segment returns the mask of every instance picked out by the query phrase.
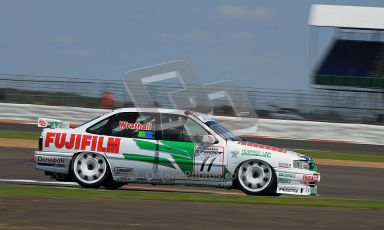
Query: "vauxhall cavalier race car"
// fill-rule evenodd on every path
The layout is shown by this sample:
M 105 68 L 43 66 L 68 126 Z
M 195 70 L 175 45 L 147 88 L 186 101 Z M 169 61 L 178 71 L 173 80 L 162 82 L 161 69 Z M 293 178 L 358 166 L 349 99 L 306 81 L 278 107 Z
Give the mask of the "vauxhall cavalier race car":
M 156 184 L 175 184 L 237 188 L 250 195 L 277 195 L 281 194 L 316 195 L 317 191 L 316 183 L 321 180 L 315 162 L 309 157 L 287 150 L 244 141 L 226 129 L 218 122 L 203 114 L 186 111 L 163 109 L 147 109 L 125 108 L 113 111 L 85 123 L 76 128 L 69 128 L 68 124 L 58 120 L 40 118 L 37 124 L 41 127 L 51 127 L 43 129 L 39 142 L 39 150 L 35 152 L 36 168 L 42 170 L 47 174 L 58 180 L 75 180 L 80 186 L 95 188 L 103 186 L 108 189 L 115 189 L 127 183 L 134 182 Z

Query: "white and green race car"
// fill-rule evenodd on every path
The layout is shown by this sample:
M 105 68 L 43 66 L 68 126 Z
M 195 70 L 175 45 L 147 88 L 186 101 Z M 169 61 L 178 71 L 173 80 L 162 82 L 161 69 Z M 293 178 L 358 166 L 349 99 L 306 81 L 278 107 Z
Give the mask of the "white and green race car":
M 280 194 L 317 195 L 317 188 L 316 183 L 321 180 L 315 162 L 309 157 L 291 151 L 244 141 L 230 132 L 219 123 L 204 114 L 178 110 L 164 109 L 147 109 L 125 108 L 116 110 L 87 122 L 76 128 L 69 128 L 68 124 L 58 120 L 40 118 L 38 122 L 40 127 L 51 127 L 43 129 L 39 142 L 39 150 L 35 152 L 36 168 L 44 171 L 58 180 L 75 180 L 80 186 L 95 188 L 103 186 L 108 189 L 115 189 L 127 183 L 175 184 L 237 188 L 250 195 L 276 195 Z

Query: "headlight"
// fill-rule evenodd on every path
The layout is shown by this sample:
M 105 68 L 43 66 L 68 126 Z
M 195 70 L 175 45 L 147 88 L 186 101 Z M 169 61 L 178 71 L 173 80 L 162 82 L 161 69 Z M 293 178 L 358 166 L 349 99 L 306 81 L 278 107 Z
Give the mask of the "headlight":
M 294 168 L 303 169 L 309 170 L 310 169 L 309 164 L 307 161 L 301 160 L 294 160 L 293 162 L 293 166 Z

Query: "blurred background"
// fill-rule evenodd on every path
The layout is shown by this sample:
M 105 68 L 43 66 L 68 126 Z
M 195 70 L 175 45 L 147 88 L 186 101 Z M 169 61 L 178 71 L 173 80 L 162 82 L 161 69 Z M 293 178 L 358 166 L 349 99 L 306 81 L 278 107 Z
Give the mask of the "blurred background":
M 164 1 L 160 4 L 149 1 L 132 2 L 124 1 L 32 1 L 0 1 L 0 25 L 2 29 L 0 40 L 0 103 L 16 103 L 95 108 L 119 108 L 133 105 L 122 84 L 124 71 L 178 59 L 189 61 L 195 69 L 198 77 L 204 84 L 226 79 L 237 81 L 244 88 L 259 118 L 375 124 L 384 125 L 384 49 L 383 26 L 379 23 L 353 23 L 353 16 L 339 17 L 325 25 L 321 20 L 331 17 L 325 12 L 310 11 L 313 4 L 342 4 L 381 7 L 381 1 L 255 1 L 220 1 L 210 2 Z M 159 107 L 169 107 L 168 92 L 181 88 L 180 84 L 166 82 L 150 86 L 154 100 Z M 233 112 L 227 103 L 216 103 L 213 114 L 232 116 Z M 311 23 L 313 15 L 318 18 Z
M 129 229 L 212 229 L 218 226 L 222 229 L 241 229 L 265 226 L 269 229 L 336 229 L 381 229 L 384 212 L 384 138 L 384 2 L 380 0 L 279 0 L 220 0 L 215 1 L 169 0 L 156 1 L 96 0 L 0 0 L 0 229 L 111 229 L 123 227 Z M 316 161 L 321 177 L 319 188 L 320 197 L 305 199 L 291 196 L 273 197 L 257 197 L 245 196 L 237 190 L 225 191 L 221 189 L 141 185 L 130 184 L 117 191 L 80 189 L 76 183 L 59 182 L 39 171 L 31 160 L 42 130 L 36 123 L 38 117 L 54 118 L 69 122 L 72 127 L 115 108 L 135 106 L 124 86 L 124 77 L 127 71 L 169 62 L 174 60 L 184 60 L 190 63 L 201 85 L 213 84 L 224 80 L 237 81 L 241 87 L 235 93 L 245 92 L 258 118 L 242 119 L 248 124 L 239 126 L 229 97 L 213 101 L 213 114 L 218 121 L 245 140 L 291 150 L 311 157 Z M 181 82 L 166 80 L 145 85 L 157 107 L 172 107 L 168 94 L 184 87 Z M 195 89 L 197 85 L 186 85 L 190 89 Z

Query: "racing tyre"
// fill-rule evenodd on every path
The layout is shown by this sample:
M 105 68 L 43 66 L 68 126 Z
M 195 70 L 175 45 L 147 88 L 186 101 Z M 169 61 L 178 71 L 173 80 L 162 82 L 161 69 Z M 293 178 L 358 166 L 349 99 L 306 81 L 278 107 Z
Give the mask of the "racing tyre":
M 110 180 L 103 185 L 104 188 L 108 190 L 114 190 L 119 188 L 125 185 L 127 183 L 120 182 L 116 182 L 111 179 L 112 180 Z
M 241 190 L 245 193 L 249 195 L 276 195 L 276 189 L 277 185 L 275 172 L 269 164 L 263 161 L 252 160 L 250 161 L 246 161 L 242 163 L 238 169 L 237 176 L 237 183 Z
M 77 183 L 84 187 L 91 188 L 97 188 L 101 186 L 110 181 L 111 173 L 108 164 L 106 160 L 102 155 L 94 153 L 87 152 L 83 152 L 77 155 L 76 155 L 73 161 L 72 166 L 72 172 Z

